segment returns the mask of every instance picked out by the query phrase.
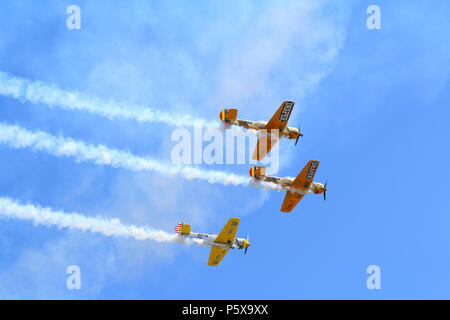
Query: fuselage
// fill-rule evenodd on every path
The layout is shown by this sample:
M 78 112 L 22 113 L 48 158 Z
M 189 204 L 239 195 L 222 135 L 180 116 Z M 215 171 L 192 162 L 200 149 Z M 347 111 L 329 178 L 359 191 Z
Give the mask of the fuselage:
M 203 240 L 207 245 L 213 247 L 211 246 L 219 247 L 226 250 L 229 249 L 243 249 L 247 246 L 249 246 L 249 244 L 247 240 L 243 238 L 235 238 L 233 242 L 231 243 L 222 243 L 214 242 L 218 236 L 215 234 L 199 233 L 191 232 L 188 234 L 182 234 L 183 237 L 194 239 Z
M 254 176 L 255 179 L 280 185 L 285 188 L 290 189 L 291 186 L 295 178 L 287 177 L 282 178 L 282 177 L 267 176 L 263 175 L 265 176 Z M 293 190 L 296 192 L 302 194 L 309 193 L 313 193 L 318 194 L 322 193 L 325 189 L 324 185 L 321 183 L 316 182 L 312 182 L 307 189 Z
M 249 129 L 258 130 L 265 130 L 267 122 L 263 121 L 256 121 L 236 119 L 229 119 L 226 123 L 231 125 L 235 125 Z M 298 129 L 293 127 L 286 127 L 281 130 L 273 129 L 267 130 L 267 134 L 277 134 L 290 139 L 296 139 L 297 137 L 302 135 Z

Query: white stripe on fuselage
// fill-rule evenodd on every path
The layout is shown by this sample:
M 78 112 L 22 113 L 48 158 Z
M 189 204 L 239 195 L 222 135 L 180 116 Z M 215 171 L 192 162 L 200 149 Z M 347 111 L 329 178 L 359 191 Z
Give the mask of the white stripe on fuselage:
M 188 238 L 194 239 L 201 240 L 205 241 L 207 245 L 219 247 L 225 250 L 232 248 L 232 249 L 241 248 L 242 245 L 244 240 L 243 238 L 235 238 L 232 244 L 220 243 L 214 242 L 217 237 L 218 236 L 214 234 L 198 233 L 192 232 L 187 235 L 183 234 L 182 236 Z
M 266 122 L 260 121 L 254 121 L 237 119 L 235 120 L 229 120 L 229 123 L 240 126 L 245 127 L 246 127 L 257 130 L 264 129 L 266 125 Z
M 254 121 L 237 119 L 235 120 L 227 120 L 230 124 L 239 126 L 243 127 L 247 127 L 251 129 L 257 130 L 261 130 L 265 129 L 267 122 L 261 121 Z M 296 132 L 298 130 L 295 128 L 290 127 L 286 127 L 281 131 L 280 131 L 276 129 L 270 129 L 268 133 L 271 134 L 276 134 L 289 136 L 292 132 Z
M 279 177 L 267 176 L 258 176 L 257 179 L 267 182 L 269 182 L 281 185 L 287 188 L 292 184 L 295 179 L 296 178 L 287 177 L 283 178 Z M 291 191 L 296 192 L 300 194 L 306 194 L 304 193 L 313 194 L 317 183 L 320 188 L 321 184 L 314 182 L 312 182 L 307 190 L 301 189 L 290 189 Z

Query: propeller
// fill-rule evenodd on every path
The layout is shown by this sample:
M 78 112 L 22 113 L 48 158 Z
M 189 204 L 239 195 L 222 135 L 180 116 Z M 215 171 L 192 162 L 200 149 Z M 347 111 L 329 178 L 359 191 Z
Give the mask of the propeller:
M 324 192 L 323 193 L 324 197 L 324 201 L 326 201 L 326 193 L 328 180 L 327 180 L 324 186 Z
M 249 240 L 249 236 L 247 233 L 247 246 L 246 246 L 244 254 L 248 253 L 247 252 L 248 246 L 250 246 Z
M 302 136 L 300 128 L 300 123 L 298 129 L 300 134 L 299 134 L 297 138 L 296 137 L 295 146 L 296 146 L 300 137 L 301 136 Z

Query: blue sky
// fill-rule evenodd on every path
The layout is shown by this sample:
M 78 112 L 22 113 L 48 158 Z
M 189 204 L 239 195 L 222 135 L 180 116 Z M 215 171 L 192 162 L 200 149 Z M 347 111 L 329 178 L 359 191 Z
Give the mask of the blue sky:
M 448 189 L 450 155 L 445 143 L 449 136 L 449 39 L 448 3 L 440 0 L 428 5 L 418 1 L 355 1 L 338 4 L 332 1 L 196 1 L 149 2 L 145 1 L 77 1 L 82 17 L 81 30 L 66 29 L 66 9 L 73 1 L 25 1 L 0 4 L 0 70 L 27 79 L 52 83 L 65 90 L 81 92 L 104 99 L 217 121 L 220 109 L 234 105 L 243 119 L 267 120 L 284 99 L 297 101 L 289 125 L 300 125 L 305 135 L 296 148 L 290 140 L 280 142 L 281 166 L 279 176 L 296 176 L 310 158 L 321 160 L 316 181 L 330 180 L 326 203 L 321 196 L 307 195 L 290 215 L 279 212 L 284 194 L 250 187 L 215 185 L 176 177 L 168 178 L 153 172 L 132 172 L 124 169 L 77 162 L 72 159 L 0 145 L 0 196 L 89 216 L 117 217 L 125 224 L 146 225 L 169 232 L 180 221 L 189 222 L 193 231 L 218 232 L 230 217 L 241 217 L 238 236 L 250 235 L 252 245 L 245 256 L 239 250 L 230 251 L 218 268 L 207 267 L 208 248 L 107 237 L 95 234 L 33 225 L 29 222 L 0 218 L 0 298 L 124 299 L 342 299 L 450 298 L 450 251 Z M 159 123 L 111 120 L 85 112 L 75 112 L 0 96 L 0 118 L 2 122 L 116 148 L 170 162 L 172 127 Z M 81 267 L 82 290 L 66 289 L 66 267 L 75 263 Z M 374 264 L 381 267 L 381 290 L 366 289 L 366 268 Z M 366 7 L 376 3 L 381 9 L 381 30 L 368 30 Z M 248 175 L 249 165 L 205 166 L 201 167 Z

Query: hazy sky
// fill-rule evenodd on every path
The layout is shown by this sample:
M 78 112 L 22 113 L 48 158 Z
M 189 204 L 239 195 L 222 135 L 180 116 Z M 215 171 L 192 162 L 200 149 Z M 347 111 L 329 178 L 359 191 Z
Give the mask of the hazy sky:
M 193 231 L 218 233 L 231 216 L 241 218 L 238 237 L 249 235 L 252 245 L 245 256 L 242 250 L 231 250 L 217 268 L 208 267 L 209 248 L 105 236 L 86 232 L 34 225 L 30 222 L 0 217 L 0 298 L 245 299 L 355 298 L 360 299 L 413 298 L 450 298 L 450 251 L 448 185 L 450 178 L 448 146 L 450 112 L 448 107 L 450 58 L 448 1 L 408 1 L 246 1 L 32 1 L 0 3 L 0 72 L 49 85 L 131 108 L 142 106 L 170 114 L 190 116 L 217 123 L 220 109 L 236 106 L 242 119 L 268 120 L 284 99 L 296 102 L 289 124 L 301 128 L 304 134 L 296 148 L 289 140 L 280 141 L 280 176 L 296 176 L 310 159 L 321 160 L 315 181 L 329 181 L 326 203 L 320 195 L 307 195 L 289 215 L 279 212 L 285 193 L 248 186 L 224 185 L 161 175 L 153 171 L 136 172 L 42 152 L 0 144 L 0 197 L 93 217 L 119 218 L 122 223 L 150 227 L 171 233 L 178 222 L 190 223 Z M 152 158 L 171 164 L 171 133 L 177 128 L 164 123 L 111 119 L 84 111 L 75 111 L 0 95 L 0 123 L 34 131 L 41 131 Z M 66 267 L 78 264 L 82 277 L 82 290 L 66 289 Z M 248 176 L 249 165 L 202 165 L 198 168 Z M 81 30 L 68 30 L 66 8 L 73 3 L 81 8 Z M 381 271 L 381 290 L 368 290 L 366 267 L 377 264 Z M 381 8 L 381 29 L 368 30 L 366 7 L 374 4 Z

